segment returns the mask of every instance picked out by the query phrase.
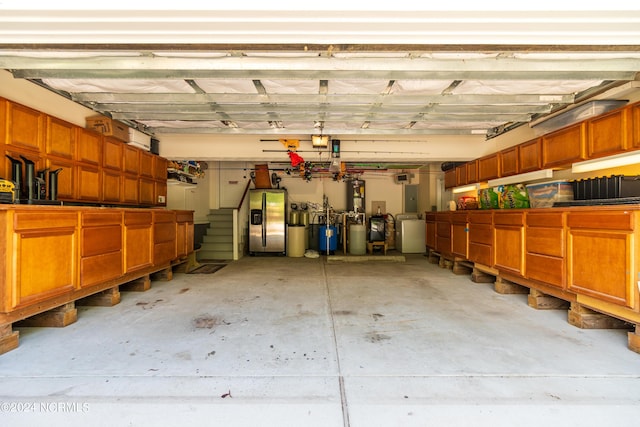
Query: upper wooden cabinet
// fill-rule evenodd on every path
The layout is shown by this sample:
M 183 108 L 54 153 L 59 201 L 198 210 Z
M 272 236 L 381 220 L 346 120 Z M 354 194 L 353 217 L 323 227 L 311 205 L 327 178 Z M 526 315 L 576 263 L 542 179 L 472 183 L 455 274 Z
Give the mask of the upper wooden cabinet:
M 455 168 L 456 178 L 456 186 L 459 186 L 464 185 L 468 183 L 467 172 L 467 163 L 460 165 Z
M 500 153 L 494 153 L 494 154 L 487 156 L 481 158 L 477 160 L 478 164 L 478 181 L 484 181 L 501 177 L 500 176 Z
M 0 141 L 7 145 L 17 148 L 32 150 L 38 152 L 42 152 L 44 143 L 44 123 L 45 117 L 43 113 L 25 106 L 5 100 L 0 100 L 0 114 L 4 115 L 5 119 L 5 127 L 0 134 Z
M 451 188 L 456 186 L 456 169 L 454 168 L 446 171 L 445 170 L 444 177 L 444 187 L 447 188 Z
M 168 161 L 164 158 L 157 155 L 153 155 L 153 177 L 158 180 L 167 180 L 167 167 Z
M 466 163 L 467 173 L 467 183 L 470 184 L 478 182 L 478 171 L 477 164 L 478 164 L 477 160 L 473 160 Z
M 72 124 L 47 115 L 46 120 L 46 135 L 45 142 L 47 155 L 72 160 L 75 158 L 76 154 L 75 142 L 76 138 L 76 126 Z
M 500 171 L 502 177 L 507 176 L 514 175 L 519 173 L 519 167 L 518 146 L 515 146 L 501 151 L 499 156 L 500 162 Z
M 640 103 L 637 103 L 627 108 L 629 108 L 631 112 L 632 122 L 632 129 L 633 129 L 632 133 L 631 146 L 634 148 L 640 148 Z
M 542 142 L 543 168 L 564 167 L 571 165 L 574 162 L 586 159 L 586 148 L 587 122 L 582 122 L 562 129 L 542 137 Z
M 140 151 L 140 158 L 139 175 L 144 177 L 153 178 L 154 176 L 153 163 L 153 159 L 154 155 L 152 153 L 144 151 Z
M 113 137 L 105 137 L 103 141 L 103 167 L 119 171 L 123 170 L 122 169 L 123 157 L 123 142 Z
M 624 151 L 629 148 L 633 130 L 632 121 L 632 110 L 629 108 L 621 108 L 599 116 L 588 121 L 587 157 L 592 158 L 616 154 Z
M 128 174 L 135 175 L 137 176 L 139 173 L 140 151 L 139 149 L 135 147 L 128 144 L 123 144 L 123 171 Z
M 101 165 L 102 159 L 102 150 L 103 136 L 91 130 L 82 128 L 77 128 L 77 161 L 87 164 L 97 166 Z
M 542 142 L 541 137 L 533 140 L 523 143 L 518 146 L 518 165 L 519 173 L 529 172 L 539 170 L 542 168 Z

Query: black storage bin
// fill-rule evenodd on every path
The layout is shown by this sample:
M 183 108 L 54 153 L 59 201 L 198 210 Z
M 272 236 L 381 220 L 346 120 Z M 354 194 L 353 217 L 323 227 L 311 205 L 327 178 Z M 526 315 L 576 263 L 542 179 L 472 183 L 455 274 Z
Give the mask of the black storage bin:
M 619 197 L 636 197 L 640 196 L 640 176 L 630 176 L 632 177 L 625 176 L 621 176 L 619 184 Z

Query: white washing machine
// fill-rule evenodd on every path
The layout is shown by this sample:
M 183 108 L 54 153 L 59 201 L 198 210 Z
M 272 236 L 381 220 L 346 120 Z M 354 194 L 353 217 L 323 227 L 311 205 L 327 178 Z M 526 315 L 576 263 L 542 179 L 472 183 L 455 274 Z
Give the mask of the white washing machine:
M 396 248 L 402 253 L 423 253 L 426 251 L 425 244 L 425 223 L 424 219 L 419 219 L 417 214 L 403 214 L 396 214 L 396 221 L 395 225 L 396 229 Z

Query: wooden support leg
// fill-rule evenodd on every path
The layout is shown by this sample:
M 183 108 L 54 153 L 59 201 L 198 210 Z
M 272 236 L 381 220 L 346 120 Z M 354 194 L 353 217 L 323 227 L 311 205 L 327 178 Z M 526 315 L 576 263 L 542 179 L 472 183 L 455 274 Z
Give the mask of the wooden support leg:
M 471 276 L 471 280 L 476 283 L 493 283 L 496 281 L 496 277 L 492 275 L 486 273 L 474 267 Z
M 151 282 L 150 275 L 145 275 L 145 276 L 129 282 L 125 284 L 121 285 L 122 291 L 141 292 L 145 292 L 151 288 Z
M 628 345 L 629 349 L 637 353 L 640 353 L 640 324 L 635 325 L 635 332 L 632 331 L 628 333 Z
M 434 264 L 439 264 L 440 260 L 440 255 L 436 252 L 432 250 L 429 250 L 428 261 L 429 263 Z
M 440 257 L 439 266 L 440 268 L 444 268 L 452 270 L 453 268 L 453 261 L 449 259 L 447 259 L 443 256 Z
M 0 355 L 8 352 L 18 347 L 19 343 L 19 331 L 12 331 L 12 325 L 10 324 L 8 325 L 0 326 Z
M 73 301 L 64 305 L 40 314 L 28 318 L 18 322 L 18 326 L 33 327 L 64 327 L 77 321 L 77 310 Z
M 494 288 L 495 292 L 502 294 L 525 294 L 529 293 L 529 289 L 525 287 L 515 283 L 511 282 L 500 277 L 496 277 L 496 282 L 495 280 Z
M 471 274 L 472 270 L 472 267 L 462 259 L 454 259 L 453 263 L 452 272 L 457 275 L 464 275 Z
M 173 271 L 171 265 L 170 267 L 152 274 L 152 280 L 171 281 L 173 278 Z
M 568 322 L 572 325 L 584 329 L 629 329 L 629 324 L 623 321 L 601 313 L 596 312 L 578 303 L 572 302 L 568 314 Z
M 563 300 L 543 293 L 535 289 L 530 289 L 528 300 L 528 304 L 529 306 L 539 310 L 564 309 L 569 308 L 569 302 Z
M 79 300 L 76 302 L 78 305 L 89 306 L 97 306 L 110 307 L 115 305 L 119 303 L 121 299 L 121 295 L 119 291 L 119 287 L 116 287 L 108 289 L 104 291 L 98 293 Z

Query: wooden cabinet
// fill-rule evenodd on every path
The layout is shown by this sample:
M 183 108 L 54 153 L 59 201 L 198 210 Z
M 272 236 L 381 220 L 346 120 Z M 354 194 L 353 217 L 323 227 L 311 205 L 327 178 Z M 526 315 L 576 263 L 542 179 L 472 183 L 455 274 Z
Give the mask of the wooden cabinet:
M 542 212 L 537 210 L 528 212 L 526 217 L 525 244 L 526 255 L 525 262 L 525 278 L 535 280 L 563 289 L 566 287 L 565 250 L 565 212 Z
M 519 163 L 518 148 L 519 147 L 515 146 L 501 151 L 499 156 L 500 162 L 500 168 L 501 176 L 505 177 L 506 176 L 514 175 L 519 173 Z
M 451 212 L 451 251 L 454 256 L 464 259 L 468 259 L 468 216 L 466 211 L 462 211 Z
M 57 171 L 56 175 L 57 177 L 57 193 L 56 200 L 72 201 L 76 198 L 75 191 L 76 186 L 75 167 L 72 161 L 54 158 L 49 158 L 46 163 L 46 167 L 53 172 Z M 46 197 L 50 198 L 52 194 L 48 193 Z M 50 177 L 47 177 L 47 183 L 49 183 Z
M 104 168 L 102 171 L 102 196 L 101 200 L 104 202 L 118 203 L 122 201 L 122 182 L 121 184 L 122 179 L 121 172 Z
M 486 211 L 470 211 L 468 214 L 468 258 L 472 261 L 487 266 L 491 266 L 493 257 L 493 216 L 492 212 Z
M 153 264 L 153 219 L 151 211 L 139 210 L 124 210 L 124 232 L 125 264 L 124 269 L 127 274 L 144 268 L 149 267 Z
M 436 215 L 436 251 L 442 254 L 452 254 L 451 233 L 451 212 L 437 212 Z
M 524 173 L 542 169 L 542 138 L 538 138 L 533 140 L 523 143 L 518 146 L 518 173 Z
M 148 152 L 141 150 L 139 154 L 140 156 L 139 175 L 143 177 L 152 178 L 154 177 L 153 163 L 153 159 L 154 155 Z
M 638 248 L 637 237 L 634 233 L 638 226 L 638 212 L 626 210 L 592 212 L 584 211 L 568 213 L 567 220 L 568 233 L 567 250 L 568 288 L 572 291 L 625 307 L 637 309 L 638 290 L 636 285 L 638 274 L 637 258 Z
M 467 174 L 467 169 L 466 162 L 465 164 L 459 165 L 455 168 L 456 180 L 456 186 L 460 186 L 465 185 L 468 183 Z
M 467 180 L 468 184 L 477 183 L 478 181 L 478 175 L 477 160 L 473 160 L 466 163 L 467 173 L 466 172 L 467 178 Z
M 121 210 L 107 210 L 103 211 L 85 211 L 81 213 L 80 252 L 79 267 L 81 287 L 86 287 L 117 278 L 124 273 L 123 260 L 123 242 L 122 229 L 123 215 Z
M 564 167 L 571 165 L 574 162 L 586 159 L 586 143 L 587 125 L 585 121 L 562 129 L 542 137 L 542 144 L 543 168 Z
M 194 226 L 193 211 L 188 211 L 176 211 L 176 225 L 177 229 L 176 234 L 176 254 L 178 258 L 181 258 L 193 251 L 194 237 Z
M 436 246 L 436 214 L 431 212 L 425 212 L 425 243 L 426 247 L 430 249 L 435 250 Z
M 166 181 L 167 177 L 167 169 L 168 161 L 164 158 L 153 154 L 153 178 L 157 180 L 161 180 Z
M 48 298 L 53 298 L 72 291 L 78 286 L 76 273 L 78 214 L 73 211 L 60 211 L 53 209 L 40 209 L 36 211 L 26 210 L 22 211 L 10 210 L 0 210 L 0 224 L 5 233 L 1 233 L 4 250 L 0 250 L 0 262 L 3 273 L 0 279 L 0 295 L 3 295 L 1 311 L 6 313 L 17 309 L 36 304 Z
M 156 180 L 154 183 L 154 199 L 153 204 L 160 206 L 165 206 L 167 198 L 167 179 L 163 180 Z
M 102 162 L 102 148 L 103 136 L 91 130 L 82 128 L 77 128 L 77 155 L 76 160 L 84 164 L 96 166 L 100 166 Z
M 155 204 L 155 181 L 150 179 L 140 178 L 138 181 L 138 186 L 139 204 L 144 205 L 150 206 Z
M 592 158 L 599 157 L 621 153 L 629 148 L 633 130 L 631 112 L 631 108 L 621 108 L 588 120 L 587 157 Z
M 516 212 L 500 212 L 495 214 L 493 219 L 494 229 L 494 262 L 493 266 L 497 269 L 507 271 L 519 275 L 523 275 L 524 271 L 524 211 Z
M 116 138 L 112 137 L 104 137 L 103 144 L 103 160 L 102 164 L 103 168 L 112 169 L 118 171 L 122 171 L 123 155 L 123 147 L 124 143 Z
M 6 118 L 6 127 L 0 134 L 0 142 L 17 149 L 30 150 L 38 153 L 44 150 L 44 117 L 43 113 L 22 105 L 5 100 L 0 100 L 1 106 L 0 113 L 4 114 Z
M 630 113 L 632 120 L 632 133 L 631 144 L 632 148 L 636 148 L 640 149 L 640 103 L 636 103 L 628 107 L 630 109 Z
M 74 160 L 76 153 L 75 141 L 76 139 L 76 131 L 75 126 L 69 123 L 47 115 L 46 120 L 46 134 L 45 143 L 47 156 L 52 157 L 51 156 L 68 160 Z
M 445 189 L 452 188 L 456 186 L 456 169 L 454 168 L 446 171 L 445 170 L 444 177 L 444 185 Z
M 491 179 L 500 178 L 500 164 L 499 153 L 494 153 L 494 154 L 487 156 L 481 158 L 477 160 L 478 164 L 478 181 L 486 181 Z
M 83 201 L 97 202 L 101 200 L 101 181 L 102 175 L 99 168 L 85 165 L 77 165 L 77 180 L 76 199 Z
M 159 210 L 153 212 L 153 265 L 159 265 L 164 264 L 176 258 L 177 254 L 176 241 L 176 215 L 175 211 L 165 211 Z
M 139 204 L 139 187 L 138 176 L 126 174 L 122 176 L 122 184 L 121 201 L 126 204 Z
M 132 175 L 137 177 L 139 173 L 140 155 L 140 150 L 133 146 L 127 144 L 123 144 L 123 167 L 122 169 L 124 173 Z

